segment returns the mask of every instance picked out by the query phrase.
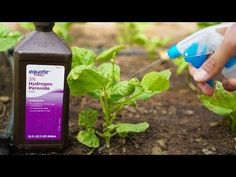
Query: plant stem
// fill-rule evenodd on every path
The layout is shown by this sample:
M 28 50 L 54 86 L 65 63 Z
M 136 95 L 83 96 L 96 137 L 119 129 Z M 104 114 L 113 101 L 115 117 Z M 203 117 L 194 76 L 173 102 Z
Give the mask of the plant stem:
M 116 109 L 111 112 L 115 113 L 117 112 L 124 107 L 126 103 L 139 96 L 143 93 L 141 92 L 137 94 L 132 96 L 133 97 L 130 97 L 118 105 Z
M 112 83 L 116 82 L 115 81 L 115 62 L 114 58 L 116 54 L 116 52 L 114 52 L 113 57 L 111 60 L 112 64 Z
M 103 101 L 103 110 L 105 121 L 105 123 L 104 128 L 105 128 L 110 125 L 110 118 L 111 116 L 110 113 L 111 115 L 110 111 L 110 107 L 108 101 L 108 95 L 106 89 L 107 88 L 104 88 L 103 93 L 102 99 Z
M 103 111 L 105 123 L 103 124 L 103 128 L 104 127 L 107 121 L 105 114 L 106 116 L 106 107 L 104 99 L 104 95 L 103 97 L 104 93 L 102 91 L 100 98 L 100 103 Z
M 111 123 L 116 119 L 117 113 L 118 112 L 114 112 L 111 118 Z
M 111 136 L 110 138 L 117 134 L 117 132 L 114 132 Z
M 98 131 L 96 131 L 96 134 L 99 135 L 99 136 L 104 138 L 103 134 Z
M 103 98 L 104 97 L 100 96 L 100 103 L 103 110 L 104 115 L 105 113 L 104 106 L 105 108 L 104 103 Z M 102 94 L 101 93 L 101 95 L 102 95 Z
M 229 115 L 232 121 L 231 125 L 232 123 L 231 127 L 234 132 L 236 129 L 236 119 L 233 115 Z
M 103 133 L 101 133 L 97 131 L 96 132 L 97 134 L 105 139 L 106 145 L 109 149 L 110 145 L 110 138 L 111 138 L 110 136 L 106 136 L 107 127 L 112 123 L 111 118 L 110 106 L 108 102 L 108 94 L 106 88 L 103 88 L 103 89 L 102 93 L 100 97 L 100 101 L 103 111 L 105 123 L 103 125 Z
M 87 153 L 87 155 L 92 155 L 92 154 L 96 148 L 93 148 L 92 150 Z
M 108 138 L 106 138 L 105 142 L 106 140 L 106 143 L 107 148 L 110 148 L 110 137 Z

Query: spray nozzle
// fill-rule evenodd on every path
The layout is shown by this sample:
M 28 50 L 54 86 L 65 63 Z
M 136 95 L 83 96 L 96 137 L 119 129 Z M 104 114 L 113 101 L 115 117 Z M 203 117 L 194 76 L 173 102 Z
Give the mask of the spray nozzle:
M 182 55 L 177 48 L 177 47 L 178 46 L 174 45 L 170 47 L 167 51 L 168 56 L 172 59 L 175 58 L 176 58 Z

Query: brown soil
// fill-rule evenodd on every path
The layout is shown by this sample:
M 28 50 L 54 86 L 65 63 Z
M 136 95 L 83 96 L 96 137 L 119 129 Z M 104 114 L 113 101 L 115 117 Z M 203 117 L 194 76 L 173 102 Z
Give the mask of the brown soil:
M 235 154 L 235 139 L 236 133 L 231 132 L 230 128 L 224 124 L 221 117 L 215 115 L 204 108 L 202 106 L 199 102 L 195 93 L 188 87 L 188 83 L 186 75 L 180 76 L 173 74 L 171 80 L 172 88 L 168 91 L 154 97 L 148 101 L 144 102 L 139 102 L 137 107 L 127 107 L 121 114 L 120 121 L 136 123 L 146 121 L 150 124 L 150 128 L 144 133 L 130 135 L 128 138 L 124 139 L 117 137 L 113 139 L 111 149 L 102 151 L 102 154 L 185 154 Z M 75 137 L 78 131 L 77 124 L 77 111 L 87 107 L 99 108 L 97 102 L 87 97 L 81 98 L 72 98 L 71 103 L 70 116 L 71 114 L 70 128 L 71 146 L 66 150 L 66 154 L 87 154 L 91 149 L 86 148 L 75 140 Z M 146 58 L 131 57 L 120 57 L 117 62 L 120 63 L 121 68 L 129 73 L 137 70 L 149 62 Z M 160 70 L 171 67 L 172 63 L 167 62 L 164 66 L 154 68 Z M 123 72 L 123 78 L 127 76 L 125 72 Z M 99 154 L 99 152 L 95 150 L 94 154 Z
M 204 108 L 199 102 L 197 98 L 197 94 L 189 88 L 187 74 L 179 75 L 175 75 L 175 67 L 171 62 L 167 62 L 152 69 L 159 71 L 165 69 L 172 68 L 171 89 L 164 93 L 156 96 L 147 101 L 143 101 L 138 103 L 137 107 L 128 107 L 119 115 L 119 120 L 124 122 L 135 123 L 146 121 L 151 125 L 146 132 L 138 134 L 131 134 L 126 138 L 114 137 L 111 143 L 111 148 L 100 151 L 94 149 L 93 154 L 115 154 L 130 155 L 135 154 L 139 155 L 160 154 L 236 154 L 236 132 L 232 132 L 223 119 Z M 69 137 L 70 141 L 68 146 L 62 154 L 88 154 L 92 150 L 77 142 L 76 137 L 79 130 L 77 124 L 77 116 L 78 112 L 87 107 L 96 108 L 102 113 L 97 101 L 86 96 L 77 98 L 71 97 L 70 108 Z M 121 68 L 122 79 L 124 79 L 144 66 L 152 62 L 144 57 L 138 56 L 123 56 L 116 59 Z M 1 63 L 0 68 L 0 96 L 5 95 L 11 96 L 11 92 L 8 91 L 11 89 L 11 80 L 8 74 L 9 70 L 9 66 L 5 63 Z M 4 128 L 7 115 L 10 113 L 8 107 L 4 117 L 0 117 L 0 131 Z M 115 43 L 114 38 L 110 35 L 111 43 Z M 99 124 L 101 124 L 102 116 L 100 113 Z M 91 44 L 90 48 L 98 45 Z M 107 39 L 105 46 L 109 43 Z M 21 154 L 15 151 L 14 154 Z M 10 106 L 0 102 L 0 104 Z M 81 37 L 81 42 L 84 37 Z M 92 36 L 90 41 L 93 41 Z M 48 153 L 51 154 L 58 154 L 56 153 Z M 1 108 L 0 111 L 1 116 Z

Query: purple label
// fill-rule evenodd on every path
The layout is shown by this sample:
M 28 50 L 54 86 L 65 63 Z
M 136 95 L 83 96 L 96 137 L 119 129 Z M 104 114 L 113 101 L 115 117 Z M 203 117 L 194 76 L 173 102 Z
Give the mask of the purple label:
M 25 136 L 26 140 L 61 140 L 62 126 L 63 103 L 64 87 L 64 66 L 44 65 L 27 65 L 26 73 L 26 98 L 25 121 Z M 50 72 L 43 72 L 48 71 Z

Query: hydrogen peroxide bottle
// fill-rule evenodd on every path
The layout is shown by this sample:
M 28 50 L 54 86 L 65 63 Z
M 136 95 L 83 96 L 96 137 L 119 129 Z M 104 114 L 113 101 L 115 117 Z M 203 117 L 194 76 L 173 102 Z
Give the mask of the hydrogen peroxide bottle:
M 52 31 L 54 24 L 53 22 L 36 22 L 34 31 L 26 36 L 16 47 L 14 53 L 14 125 L 13 142 L 16 147 L 23 150 L 50 151 L 57 151 L 63 149 L 67 142 L 68 128 L 69 98 L 69 90 L 66 79 L 71 67 L 71 59 L 72 55 L 69 46 L 59 37 Z

